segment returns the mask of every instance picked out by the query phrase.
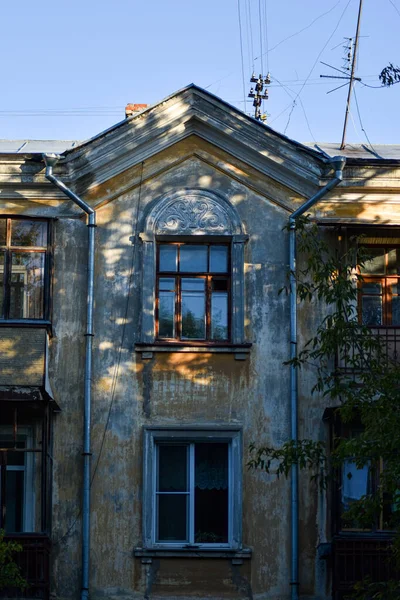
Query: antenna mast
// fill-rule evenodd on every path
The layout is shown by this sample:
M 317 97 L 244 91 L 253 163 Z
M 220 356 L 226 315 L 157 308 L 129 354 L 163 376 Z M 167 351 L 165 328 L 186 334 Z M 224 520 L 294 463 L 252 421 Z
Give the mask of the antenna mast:
M 357 24 L 355 39 L 353 50 L 352 64 L 351 68 L 350 81 L 347 99 L 345 117 L 342 138 L 340 148 L 342 151 L 345 147 L 345 140 L 347 127 L 348 117 L 350 110 L 350 105 L 352 92 L 355 79 L 354 75 L 355 71 L 359 37 L 360 25 L 362 8 L 363 0 L 360 0 L 359 5 Z

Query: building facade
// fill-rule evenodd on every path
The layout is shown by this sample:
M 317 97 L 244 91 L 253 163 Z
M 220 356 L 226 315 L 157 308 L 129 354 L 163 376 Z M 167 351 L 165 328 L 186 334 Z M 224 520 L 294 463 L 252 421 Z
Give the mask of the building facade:
M 315 147 L 299 144 L 254 121 L 219 99 L 192 85 L 82 144 L 4 143 L 0 146 L 0 268 L 3 274 L 0 337 L 1 526 L 9 539 L 20 539 L 24 549 L 17 558 L 30 584 L 26 597 L 67 599 L 78 598 L 216 598 L 288 600 L 295 585 L 301 599 L 339 598 L 358 576 L 365 552 L 381 558 L 388 546 L 384 527 L 367 535 L 341 534 L 340 525 L 333 526 L 335 498 L 318 490 L 306 475 L 299 478 L 299 581 L 293 581 L 290 481 L 247 468 L 249 444 L 281 445 L 291 437 L 290 369 L 283 364 L 290 357 L 290 298 L 278 291 L 288 283 L 290 216 L 335 177 L 334 146 Z M 349 146 L 343 153 L 342 178 L 308 210 L 333 242 L 361 229 L 388 269 L 399 240 L 400 152 L 395 148 L 369 149 Z M 329 442 L 331 429 L 327 400 L 311 392 L 316 377 L 311 369 L 300 373 L 298 399 L 298 436 Z M 397 300 L 365 291 L 363 300 L 370 324 L 395 337 Z M 298 343 L 311 338 L 325 308 L 316 303 L 313 311 L 298 306 Z M 93 329 L 87 323 L 89 236 L 94 239 Z M 69 195 L 46 176 L 46 159 L 56 180 L 66 186 Z M 337 503 L 355 491 L 342 487 Z M 354 570 L 341 567 L 350 555 Z M 60 152 L 60 157 L 43 159 L 48 152 Z M 93 356 L 88 374 L 87 349 Z

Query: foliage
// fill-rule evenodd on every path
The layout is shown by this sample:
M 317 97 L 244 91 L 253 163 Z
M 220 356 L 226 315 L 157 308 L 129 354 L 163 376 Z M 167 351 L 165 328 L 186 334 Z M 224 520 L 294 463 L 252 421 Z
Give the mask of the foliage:
M 388 87 L 395 84 L 400 82 L 400 67 L 396 66 L 395 67 L 392 63 L 388 63 L 390 64 L 384 68 L 381 72 L 379 78 L 383 86 L 387 86 Z
M 370 529 L 376 525 L 379 515 L 386 514 L 384 528 L 397 530 L 399 537 L 400 513 L 400 463 L 398 459 L 400 446 L 400 366 L 388 356 L 387 349 L 373 330 L 359 322 L 357 311 L 358 282 L 362 281 L 361 272 L 368 258 L 368 251 L 359 243 L 360 239 L 353 239 L 344 251 L 332 250 L 317 227 L 304 218 L 297 221 L 297 242 L 301 264 L 296 274 L 298 298 L 304 303 L 319 302 L 326 306 L 325 314 L 314 335 L 304 346 L 295 360 L 287 362 L 297 368 L 312 367 L 317 374 L 313 391 L 322 394 L 329 406 L 337 406 L 334 417 L 344 425 L 358 423 L 360 431 L 356 437 L 336 438 L 328 460 L 325 445 L 321 441 L 303 440 L 288 442 L 278 449 L 251 445 L 249 466 L 288 476 L 292 464 L 296 464 L 302 469 L 309 469 L 312 477 L 325 487 L 340 471 L 344 462 L 351 460 L 358 469 L 367 468 L 373 485 L 371 492 L 351 504 L 343 519 L 353 526 Z M 386 598 L 400 600 L 399 583 L 379 584 L 364 582 L 364 587 L 360 585 L 355 592 L 357 600 L 368 600 Z M 396 538 L 392 558 L 400 569 L 400 543 Z M 346 370 L 340 369 L 345 364 Z
M 0 529 L 0 590 L 8 587 L 15 588 L 22 590 L 26 589 L 28 585 L 25 579 L 21 576 L 20 569 L 14 560 L 15 554 L 22 551 L 22 546 L 16 542 L 12 541 L 4 541 L 4 531 Z

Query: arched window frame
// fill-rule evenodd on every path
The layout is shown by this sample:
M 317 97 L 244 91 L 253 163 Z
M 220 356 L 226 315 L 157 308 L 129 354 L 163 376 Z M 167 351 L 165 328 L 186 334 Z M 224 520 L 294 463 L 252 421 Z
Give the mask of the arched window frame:
M 145 217 L 144 226 L 140 235 L 143 245 L 142 271 L 143 275 L 142 290 L 142 307 L 141 344 L 155 344 L 156 258 L 156 245 L 158 241 L 196 241 L 196 239 L 204 241 L 229 241 L 231 252 L 231 344 L 237 346 L 245 343 L 244 328 L 244 245 L 248 238 L 244 231 L 240 218 L 234 206 L 221 194 L 204 190 L 186 189 L 161 198 L 153 204 Z

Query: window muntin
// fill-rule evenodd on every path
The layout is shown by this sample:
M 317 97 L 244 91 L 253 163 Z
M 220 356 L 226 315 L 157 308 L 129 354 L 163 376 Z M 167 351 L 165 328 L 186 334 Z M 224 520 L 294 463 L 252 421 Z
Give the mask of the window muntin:
M 369 258 L 360 270 L 363 280 L 359 282 L 359 309 L 360 319 L 364 325 L 373 327 L 380 326 L 400 326 L 400 248 L 390 247 L 368 247 Z
M 230 253 L 228 244 L 159 243 L 157 266 L 156 337 L 161 340 L 186 341 L 228 342 L 230 338 Z
M 198 544 L 228 544 L 229 534 L 229 475 L 230 447 L 228 443 L 218 442 L 195 442 L 183 444 L 173 444 L 159 443 L 156 447 L 156 464 L 155 468 L 157 481 L 155 496 L 155 542 L 163 544 L 177 543 Z
M 194 548 L 215 549 L 219 548 L 232 549 L 241 549 L 242 525 L 242 441 L 240 428 L 236 426 L 225 429 L 202 428 L 160 428 L 154 427 L 144 428 L 144 486 L 143 509 L 143 543 L 145 548 L 170 548 L 186 550 Z
M 46 280 L 48 237 L 48 222 L 37 220 L 0 218 L 0 319 L 45 319 L 45 300 Z

